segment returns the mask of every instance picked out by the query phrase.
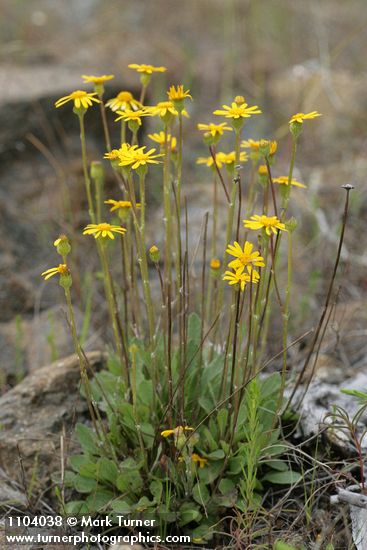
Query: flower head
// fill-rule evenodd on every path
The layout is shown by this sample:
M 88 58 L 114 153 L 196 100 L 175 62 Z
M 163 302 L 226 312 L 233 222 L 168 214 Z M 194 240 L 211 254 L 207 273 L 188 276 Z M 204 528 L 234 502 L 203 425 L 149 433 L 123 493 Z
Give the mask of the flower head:
M 193 462 L 198 464 L 200 468 L 204 468 L 208 462 L 208 459 L 204 458 L 200 456 L 196 453 L 192 453 L 191 458 L 191 459 Z
M 154 106 L 146 107 L 146 110 L 153 116 L 160 116 L 164 120 L 169 116 L 178 116 L 178 112 L 175 107 L 172 101 L 163 101 L 158 103 Z M 182 113 L 184 116 L 188 116 L 187 112 L 183 109 Z
M 236 159 L 236 155 L 235 151 L 233 151 L 229 153 L 225 153 L 221 152 L 217 154 L 219 161 L 231 167 L 234 165 Z M 248 159 L 246 152 L 242 151 L 244 152 L 240 152 L 239 161 L 242 162 L 246 162 Z
M 107 204 L 111 205 L 110 211 L 113 212 L 117 210 L 125 210 L 123 211 L 129 210 L 132 208 L 132 204 L 130 201 L 122 200 L 117 200 L 109 199 L 104 201 L 105 204 Z M 136 203 L 136 208 L 140 208 L 140 203 Z
M 216 110 L 213 114 L 223 116 L 226 118 L 229 118 L 233 120 L 238 120 L 244 118 L 248 118 L 255 114 L 261 114 L 261 110 L 256 106 L 249 107 L 246 102 L 240 103 L 235 101 L 231 103 L 231 106 L 223 105 L 221 109 Z
M 226 125 L 228 124 L 224 123 L 218 123 L 220 124 L 211 123 L 207 124 L 199 123 L 197 126 L 198 130 L 203 131 L 207 134 L 208 134 L 215 138 L 216 137 L 221 137 L 224 133 L 226 131 L 232 131 L 232 128 Z
M 114 149 L 110 151 L 105 153 L 104 158 L 110 160 L 118 160 L 119 158 L 120 150 L 118 149 Z
M 212 270 L 216 270 L 220 269 L 221 265 L 221 263 L 220 259 L 216 258 L 212 258 L 210 262 L 210 267 Z
M 261 148 L 268 146 L 268 155 L 270 156 L 274 155 L 277 150 L 277 143 L 274 139 L 274 141 L 264 140 L 255 140 L 249 139 L 241 142 L 241 147 L 251 149 L 252 152 L 259 152 Z
M 184 89 L 183 85 L 178 85 L 177 87 L 173 86 L 170 87 L 168 92 L 167 93 L 169 100 L 174 102 L 177 101 L 181 101 L 187 98 L 193 99 L 189 92 L 191 91 L 190 90 L 184 91 Z
M 119 117 L 115 119 L 115 122 L 122 120 L 126 122 L 133 122 L 137 124 L 139 127 L 142 124 L 141 117 L 150 115 L 151 114 L 144 109 L 140 109 L 138 110 L 129 110 L 121 111 L 119 110 L 115 113 L 119 115 Z
M 55 102 L 55 107 L 58 108 L 70 101 L 73 101 L 75 109 L 88 109 L 88 107 L 92 106 L 93 102 L 100 103 L 100 100 L 95 97 L 97 94 L 96 92 L 90 93 L 81 90 L 77 90 L 68 95 L 61 98 Z
M 305 113 L 297 113 L 292 116 L 289 122 L 290 124 L 296 122 L 300 124 L 303 124 L 304 120 L 308 120 L 313 119 L 322 115 L 316 111 L 311 111 L 313 112 Z
M 259 177 L 260 176 L 268 176 L 268 170 L 267 165 L 259 165 L 258 170 Z
M 239 287 L 242 292 L 245 290 L 245 286 L 250 282 L 254 283 L 258 283 L 260 277 L 257 271 L 252 269 L 248 272 L 244 272 L 244 266 L 240 266 L 235 272 L 229 271 L 224 272 L 223 280 L 227 280 L 229 285 L 239 285 Z
M 68 255 L 69 254 L 71 250 L 71 246 L 68 238 L 66 235 L 62 234 L 54 241 L 54 245 L 57 249 L 57 251 L 60 255 L 64 257 Z
M 282 177 L 273 178 L 273 183 L 275 183 L 284 186 L 288 186 L 289 184 L 289 180 L 288 176 L 280 176 Z M 307 186 L 301 183 L 294 179 L 291 179 L 290 184 L 292 186 L 293 186 L 301 188 L 307 188 Z
M 160 131 L 159 133 L 148 134 L 148 137 L 153 141 L 157 143 L 161 146 L 162 149 L 164 149 L 166 141 L 166 135 L 164 131 Z M 172 134 L 167 134 L 167 141 L 170 146 L 172 151 L 175 151 L 177 146 L 177 141 L 176 137 L 172 136 L 170 135 Z
M 287 231 L 284 223 L 280 222 L 280 220 L 275 216 L 269 217 L 265 215 L 254 215 L 248 220 L 243 220 L 244 227 L 253 230 L 265 229 L 266 235 L 271 236 L 273 232 L 273 234 L 277 234 L 278 230 Z
M 121 91 L 116 97 L 112 98 L 106 102 L 106 107 L 109 107 L 113 111 L 138 110 L 142 108 L 142 104 L 134 98 L 130 92 L 126 91 Z
M 114 75 L 103 75 L 99 76 L 89 75 L 82 75 L 82 76 L 84 83 L 92 83 L 96 85 L 100 85 L 107 81 L 114 79 Z
M 233 245 L 229 244 L 226 250 L 228 254 L 237 258 L 228 264 L 229 267 L 235 269 L 235 270 L 241 267 L 247 267 L 247 271 L 251 272 L 253 266 L 260 267 L 265 267 L 264 259 L 260 255 L 259 251 L 253 251 L 253 244 L 247 241 L 244 244 L 242 248 L 239 243 L 235 241 Z
M 214 165 L 214 160 L 212 156 L 208 156 L 210 157 L 199 157 L 196 161 L 197 165 L 198 164 L 206 165 L 208 167 L 213 167 Z M 218 168 L 221 168 L 223 165 L 222 155 L 225 153 L 221 153 L 217 152 L 215 156 L 215 161 Z
M 63 275 L 69 275 L 69 270 L 67 265 L 65 264 L 59 264 L 57 267 L 51 268 L 45 271 L 40 275 L 43 276 L 45 280 L 47 280 L 53 276 L 58 274 Z
M 114 233 L 123 235 L 126 231 L 126 229 L 120 226 L 112 225 L 108 223 L 101 223 L 97 224 L 89 224 L 84 228 L 83 235 L 93 235 L 96 239 L 101 237 L 104 238 L 109 238 L 113 240 L 115 239 Z
M 167 70 L 166 67 L 160 66 L 158 67 L 147 64 L 129 64 L 127 67 L 135 70 L 139 73 L 144 73 L 142 74 L 150 75 L 156 72 L 164 72 Z
M 172 435 L 178 436 L 186 431 L 194 431 L 194 428 L 186 426 L 177 426 L 176 428 L 172 429 L 164 430 L 161 432 L 161 436 L 166 438 Z
M 163 154 L 154 154 L 156 150 L 155 148 L 149 150 L 145 152 L 146 147 L 145 146 L 141 147 L 130 147 L 130 148 L 120 152 L 119 159 L 120 160 L 119 165 L 121 166 L 130 167 L 135 170 L 139 168 L 148 164 L 158 164 L 162 161 L 156 160 L 156 159 L 163 156 Z

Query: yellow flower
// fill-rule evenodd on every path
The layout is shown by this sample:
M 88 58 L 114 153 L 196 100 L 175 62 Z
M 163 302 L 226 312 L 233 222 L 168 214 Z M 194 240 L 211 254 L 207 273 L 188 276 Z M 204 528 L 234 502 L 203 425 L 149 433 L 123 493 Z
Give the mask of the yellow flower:
M 89 224 L 84 228 L 83 235 L 93 235 L 96 239 L 101 237 L 104 238 L 108 237 L 113 240 L 115 239 L 114 233 L 123 235 L 126 231 L 126 229 L 120 226 L 112 225 L 108 223 L 101 223 L 97 224 Z
M 274 155 L 277 150 L 277 142 L 275 141 L 261 140 L 255 140 L 249 139 L 241 142 L 241 147 L 245 148 L 249 148 L 254 151 L 259 151 L 260 146 L 266 146 L 268 143 L 270 147 L 269 150 L 269 156 L 270 156 Z
M 198 463 L 198 464 L 200 468 L 204 468 L 208 461 L 207 459 L 200 456 L 196 453 L 192 453 L 191 458 L 194 463 Z
M 145 109 L 141 109 L 135 111 L 131 110 L 121 111 L 119 110 L 115 113 L 121 116 L 115 119 L 115 123 L 121 120 L 123 120 L 126 122 L 132 121 L 137 123 L 140 127 L 142 123 L 141 118 L 143 116 L 150 116 L 150 112 L 149 114 Z
M 153 116 L 167 117 L 165 116 L 168 114 L 174 116 L 178 116 L 178 112 L 174 106 L 173 102 L 171 101 L 165 101 L 157 103 L 155 106 L 146 107 L 146 110 Z M 187 112 L 183 109 L 182 113 L 184 116 L 188 116 Z
M 100 103 L 100 100 L 93 96 L 97 96 L 96 92 L 90 93 L 81 90 L 77 90 L 68 95 L 61 98 L 55 102 L 55 107 L 58 108 L 70 101 L 74 101 L 74 107 L 77 109 L 83 108 L 88 110 L 88 107 L 92 106 L 93 102 Z
M 202 164 L 207 166 L 208 167 L 213 167 L 214 165 L 214 161 L 212 156 L 208 156 L 210 157 L 199 157 L 196 162 L 198 164 Z M 216 164 L 218 168 L 222 168 L 223 164 L 222 155 L 224 155 L 224 153 L 217 153 L 215 156 Z
M 214 258 L 210 260 L 210 268 L 214 270 L 216 270 L 220 269 L 221 265 L 221 263 L 220 259 Z
M 256 270 L 252 270 L 248 273 L 244 271 L 244 266 L 238 268 L 235 272 L 227 271 L 224 273 L 223 280 L 227 280 L 229 285 L 239 285 L 241 291 L 244 291 L 246 284 L 250 282 L 254 283 L 258 283 L 260 277 L 258 272 Z
M 111 212 L 118 210 L 130 210 L 132 207 L 132 203 L 129 201 L 108 199 L 110 200 L 105 200 L 104 203 L 106 204 L 113 205 L 110 209 Z M 140 208 L 141 207 L 140 203 L 136 203 L 136 208 Z
M 239 104 L 240 103 L 233 101 L 231 106 L 223 105 L 221 110 L 217 110 L 212 114 L 223 116 L 227 118 L 235 119 L 248 118 L 255 114 L 261 114 L 261 110 L 256 106 L 249 107 L 247 103 L 243 103 Z
M 153 141 L 157 143 L 164 149 L 165 143 L 165 133 L 164 131 L 160 131 L 159 133 L 148 134 L 148 137 Z M 177 145 L 177 141 L 176 137 L 170 135 L 172 134 L 167 134 L 167 142 L 171 145 L 171 149 L 172 151 L 176 150 Z
M 61 244 L 64 243 L 68 243 L 69 241 L 68 237 L 66 235 L 62 234 L 54 241 L 54 246 L 57 247 Z
M 220 161 L 221 162 L 225 164 L 229 165 L 235 162 L 236 156 L 236 155 L 235 151 L 233 151 L 229 153 L 223 153 L 221 152 L 217 154 L 218 157 Z M 239 158 L 240 162 L 246 162 L 248 159 L 246 152 L 240 152 L 240 156 Z M 218 163 L 217 156 L 216 158 L 216 159 Z
M 102 84 L 107 81 L 114 79 L 114 75 L 103 75 L 99 76 L 89 75 L 91 76 L 86 75 L 82 75 L 82 76 L 84 83 L 92 83 L 96 85 L 98 85 Z
M 192 97 L 189 92 L 190 92 L 190 90 L 184 91 L 184 89 L 183 85 L 178 85 L 177 87 L 173 86 L 172 85 L 167 93 L 167 94 L 170 101 L 181 101 L 185 99 L 185 98 L 189 98 L 192 99 Z
M 138 101 L 134 99 L 133 95 L 127 91 L 121 91 L 117 96 L 111 99 L 106 102 L 106 107 L 109 107 L 113 111 L 138 110 L 142 108 L 142 104 Z
M 268 174 L 268 170 L 267 165 L 260 165 L 258 168 L 258 174 L 261 176 L 267 176 Z
M 235 241 L 233 245 L 229 244 L 226 250 L 229 255 L 234 256 L 236 259 L 232 261 L 227 266 L 236 270 L 241 267 L 247 267 L 248 271 L 251 272 L 253 266 L 264 267 L 265 265 L 263 257 L 261 257 L 258 251 L 253 251 L 253 245 L 247 241 L 244 244 L 242 249 L 239 243 Z
M 192 453 L 191 458 L 192 462 L 193 462 L 198 464 L 200 468 L 204 468 L 207 463 L 208 463 L 208 459 L 204 458 L 200 456 L 196 453 Z M 183 456 L 180 456 L 178 459 L 179 462 L 184 462 L 184 460 L 185 460 Z
M 135 70 L 139 73 L 143 73 L 149 75 L 150 75 L 155 72 L 164 72 L 167 70 L 164 66 L 156 67 L 151 65 L 145 64 L 129 64 L 127 67 Z
M 303 125 L 303 121 L 306 120 L 313 119 L 322 115 L 316 111 L 311 111 L 313 112 L 305 113 L 297 113 L 291 117 L 290 121 L 289 122 L 290 124 L 296 122 Z
M 65 264 L 59 264 L 57 267 L 51 268 L 45 271 L 40 275 L 44 277 L 45 281 L 46 280 L 57 274 L 63 275 L 67 275 L 69 274 L 69 270 L 67 265 Z
M 289 179 L 288 176 L 280 176 L 282 177 L 273 178 L 273 182 L 278 184 L 288 186 Z M 301 188 L 307 188 L 307 186 L 299 182 L 294 179 L 292 179 L 290 183 L 293 187 L 294 186 Z
M 284 223 L 280 222 L 280 220 L 275 216 L 269 217 L 265 215 L 254 215 L 248 220 L 243 220 L 244 226 L 246 228 L 254 230 L 265 229 L 267 235 L 271 236 L 272 233 L 277 235 L 278 230 L 287 231 Z
M 198 129 L 205 132 L 205 134 L 209 134 L 213 137 L 223 136 L 224 132 L 225 131 L 230 131 L 234 130 L 230 127 L 225 124 L 227 123 L 222 123 L 218 124 L 212 123 L 207 124 L 199 123 L 197 126 Z
M 120 150 L 118 149 L 113 149 L 112 151 L 108 152 L 105 153 L 104 158 L 107 159 L 111 160 L 115 160 L 119 159 Z
M 176 428 L 172 429 L 165 430 L 161 432 L 161 436 L 166 438 L 170 436 L 171 435 L 175 435 L 173 436 L 177 437 L 181 435 L 186 431 L 194 431 L 194 428 L 186 426 L 177 426 Z
M 141 166 L 144 166 L 148 164 L 158 164 L 162 161 L 155 160 L 159 157 L 163 156 L 163 154 L 154 154 L 156 149 L 154 148 L 146 152 L 144 150 L 147 148 L 144 146 L 139 148 L 131 147 L 120 153 L 119 157 L 120 161 L 119 166 L 128 166 L 135 170 Z

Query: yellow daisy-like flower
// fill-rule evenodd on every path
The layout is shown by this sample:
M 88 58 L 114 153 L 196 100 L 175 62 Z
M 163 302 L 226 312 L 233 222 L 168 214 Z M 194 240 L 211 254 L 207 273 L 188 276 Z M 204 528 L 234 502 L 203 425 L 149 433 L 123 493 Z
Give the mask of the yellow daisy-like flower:
M 192 453 L 191 458 L 192 462 L 193 462 L 198 464 L 200 468 L 204 468 L 208 462 L 208 459 L 202 457 L 196 453 Z M 184 460 L 185 460 L 183 456 L 180 456 L 178 459 L 179 462 L 184 462 Z
M 214 161 L 212 156 L 208 156 L 210 157 L 199 157 L 196 161 L 197 165 L 198 164 L 204 165 L 208 167 L 213 167 L 214 165 Z M 223 164 L 222 154 L 223 155 L 225 154 L 223 153 L 218 152 L 215 156 L 216 164 L 218 168 L 222 168 Z
M 61 98 L 55 102 L 55 107 L 58 108 L 70 101 L 73 101 L 75 108 L 79 109 L 81 108 L 88 109 L 88 107 L 92 106 L 93 102 L 100 103 L 99 99 L 95 97 L 98 94 L 95 92 L 91 93 L 81 90 L 77 90 L 68 95 Z
M 163 148 L 164 148 L 165 144 L 165 133 L 164 131 L 160 131 L 159 133 L 148 134 L 148 137 L 153 141 L 157 143 Z M 170 135 L 172 134 L 167 134 L 167 141 L 170 145 L 172 151 L 176 150 L 177 145 L 177 141 L 176 137 L 172 136 Z
M 161 436 L 166 438 L 170 436 L 170 435 L 174 435 L 176 437 L 182 434 L 186 431 L 194 431 L 194 428 L 186 426 L 177 426 L 176 428 L 172 429 L 164 430 L 161 432 Z
M 101 237 L 104 238 L 108 237 L 113 240 L 115 239 L 114 233 L 123 235 L 126 231 L 126 229 L 120 226 L 112 225 L 108 223 L 101 223 L 97 224 L 89 224 L 84 228 L 83 235 L 93 235 L 96 239 Z
M 227 280 L 229 285 L 239 285 L 241 291 L 244 292 L 247 283 L 251 282 L 257 284 L 260 278 L 259 273 L 255 270 L 251 269 L 249 273 L 244 271 L 244 266 L 242 266 L 235 271 L 236 272 L 227 271 L 224 273 L 223 280 Z
M 107 81 L 114 79 L 114 75 L 103 75 L 99 76 L 89 75 L 82 75 L 82 76 L 84 83 L 92 83 L 96 85 L 100 85 Z
M 181 101 L 185 99 L 185 98 L 189 98 L 192 99 L 192 97 L 189 92 L 190 92 L 190 90 L 184 91 L 184 89 L 183 85 L 178 85 L 177 87 L 173 86 L 170 87 L 168 92 L 167 93 L 168 97 L 170 101 Z
M 163 154 L 154 154 L 156 150 L 155 148 L 148 150 L 150 151 L 145 152 L 146 147 L 144 146 L 139 148 L 131 147 L 124 151 L 120 152 L 119 159 L 120 159 L 119 166 L 128 166 L 135 170 L 141 166 L 144 166 L 148 164 L 158 164 L 162 161 L 156 160 L 156 159 L 163 156 Z
M 69 270 L 67 265 L 65 264 L 59 264 L 57 267 L 51 268 L 43 272 L 41 275 L 46 280 L 47 280 L 53 276 L 58 274 L 63 275 L 67 275 L 69 274 Z
M 110 209 L 111 212 L 118 210 L 129 210 L 132 208 L 132 204 L 130 201 L 109 199 L 109 200 L 104 201 L 105 204 L 113 205 Z M 140 203 L 136 203 L 136 207 L 139 208 L 141 207 Z
M 106 102 L 106 107 L 109 107 L 112 111 L 116 112 L 117 111 L 138 110 L 143 107 L 141 103 L 135 99 L 131 93 L 127 91 L 121 91 L 116 97 L 112 98 Z
M 254 215 L 248 220 L 243 220 L 244 226 L 246 228 L 253 230 L 265 229 L 267 235 L 271 236 L 272 233 L 277 235 L 278 230 L 287 231 L 284 223 L 280 222 L 280 220 L 275 216 L 269 217 L 265 215 Z
M 158 67 L 147 64 L 129 64 L 128 67 L 135 70 L 139 73 L 143 73 L 149 75 L 150 75 L 156 72 L 164 72 L 168 69 L 166 67 L 160 66 Z
M 255 140 L 250 139 L 246 140 L 241 141 L 241 147 L 245 148 L 249 148 L 253 151 L 259 151 L 259 150 L 261 146 L 266 147 L 264 146 L 269 145 L 269 156 L 270 156 L 274 155 L 277 150 L 277 143 L 274 139 L 274 141 L 262 140 Z
M 146 110 L 153 116 L 159 116 L 163 118 L 164 117 L 168 114 L 175 116 L 178 116 L 178 112 L 175 107 L 172 101 L 163 101 L 158 103 L 156 104 L 158 105 L 146 107 Z M 185 109 L 184 111 L 183 109 L 182 114 L 187 117 L 188 115 Z
M 242 249 L 239 243 L 235 241 L 233 245 L 229 244 L 226 250 L 228 254 L 235 257 L 236 259 L 232 261 L 227 266 L 235 270 L 241 267 L 247 267 L 248 271 L 251 272 L 253 266 L 260 267 L 265 267 L 264 259 L 260 255 L 259 251 L 253 251 L 253 244 L 247 241 L 244 244 Z
M 273 178 L 273 183 L 278 183 L 276 184 L 288 186 L 289 182 L 289 180 L 288 176 L 280 176 L 282 177 Z M 290 183 L 290 185 L 301 188 L 307 188 L 307 186 L 301 183 L 294 179 L 292 179 Z
M 220 161 L 224 164 L 225 164 L 229 165 L 234 163 L 236 158 L 236 154 L 235 151 L 233 151 L 229 153 L 223 153 L 221 152 L 217 154 L 219 158 Z M 240 156 L 239 158 L 240 162 L 245 162 L 248 160 L 248 156 L 246 152 L 240 152 Z
M 254 106 L 250 107 L 245 102 L 240 104 L 236 102 L 232 102 L 231 106 L 222 105 L 222 109 L 215 110 L 213 114 L 223 116 L 226 118 L 235 119 L 235 120 L 243 118 L 248 118 L 256 114 L 260 114 L 263 112 L 257 107 L 259 106 Z
M 313 112 L 305 113 L 297 113 L 292 116 L 289 122 L 290 124 L 296 122 L 300 124 L 303 124 L 304 120 L 308 120 L 313 119 L 322 115 L 316 111 L 311 111 Z
M 135 111 L 131 110 L 121 111 L 119 110 L 115 113 L 121 116 L 115 119 L 115 123 L 121 120 L 123 120 L 126 122 L 132 121 L 137 123 L 140 127 L 142 124 L 141 117 L 146 116 L 150 116 L 150 113 L 148 112 L 144 109 L 135 110 Z
M 119 159 L 120 150 L 118 149 L 114 149 L 109 152 L 106 152 L 103 158 L 110 160 L 115 160 Z
M 218 123 L 220 124 L 211 123 L 207 124 L 199 123 L 197 126 L 198 130 L 203 131 L 206 133 L 204 134 L 209 134 L 213 137 L 217 137 L 223 135 L 225 131 L 232 131 L 234 130 L 225 123 Z
M 193 462 L 198 464 L 200 468 L 204 468 L 208 462 L 208 459 L 202 457 L 196 453 L 192 453 L 191 458 Z

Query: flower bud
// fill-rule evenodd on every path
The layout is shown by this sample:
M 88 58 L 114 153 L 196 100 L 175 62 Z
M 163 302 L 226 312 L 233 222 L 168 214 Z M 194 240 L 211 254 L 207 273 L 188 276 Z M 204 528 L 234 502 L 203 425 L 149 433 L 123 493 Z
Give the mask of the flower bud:
M 297 139 L 301 133 L 303 129 L 303 124 L 299 122 L 295 121 L 290 123 L 290 131 L 295 140 L 296 139 Z
M 59 253 L 62 257 L 66 257 L 69 254 L 71 250 L 71 246 L 68 238 L 66 235 L 62 234 L 55 240 L 54 245 L 57 249 L 58 255 Z
M 104 176 L 104 172 L 102 163 L 99 161 L 92 161 L 91 163 L 91 167 L 90 172 L 92 179 L 99 181 L 101 181 L 102 180 Z
M 287 230 L 291 233 L 293 233 L 297 227 L 298 225 L 296 218 L 292 217 L 285 223 L 285 225 Z
M 158 263 L 160 259 L 160 252 L 157 246 L 155 245 L 154 245 L 149 249 L 149 253 L 151 261 L 155 263 Z
M 72 278 L 71 274 L 69 270 L 68 270 L 64 273 L 60 273 L 59 284 L 66 290 L 70 289 L 70 288 L 72 285 Z

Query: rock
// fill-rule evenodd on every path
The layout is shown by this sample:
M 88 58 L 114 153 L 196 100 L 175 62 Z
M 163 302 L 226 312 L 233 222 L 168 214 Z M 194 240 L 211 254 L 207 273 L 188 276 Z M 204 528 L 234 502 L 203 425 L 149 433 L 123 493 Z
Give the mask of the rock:
M 2 306 L 0 310 L 0 323 L 12 319 L 15 315 L 30 312 L 34 304 L 33 288 L 25 278 L 19 275 L 10 272 L 7 276 L 0 278 L 0 299 Z
M 364 371 L 345 381 L 342 385 L 326 383 L 317 378 L 312 382 L 302 402 L 299 410 L 300 416 L 298 434 L 302 439 L 306 439 L 320 432 L 320 429 L 325 427 L 326 424 L 331 425 L 334 420 L 330 417 L 325 418 L 327 414 L 332 412 L 333 406 L 337 406 L 342 408 L 352 417 L 359 408 L 358 400 L 349 395 L 340 392 L 340 388 L 352 390 L 356 389 L 362 391 L 367 391 L 367 368 Z M 336 423 L 334 428 L 326 430 L 325 435 L 328 440 L 333 447 L 337 447 L 344 456 L 350 456 L 354 454 L 354 448 L 348 435 L 345 430 L 338 430 Z M 362 435 L 367 425 L 367 413 L 365 412 L 360 419 L 358 429 L 358 434 Z M 301 401 L 305 389 L 301 386 L 294 396 L 293 402 L 298 410 L 297 404 Z M 365 436 L 362 441 L 363 452 L 367 452 L 367 439 Z
M 87 410 L 87 403 L 80 398 L 79 391 L 80 376 L 78 358 L 74 355 L 46 366 L 27 376 L 21 383 L 0 398 L 0 467 L 11 480 L 21 480 L 20 459 L 27 484 L 32 476 L 36 476 L 37 484 L 49 483 L 51 474 L 60 470 L 60 436 L 64 427 L 67 431 L 67 439 L 77 417 L 80 419 Z M 86 355 L 93 370 L 99 369 L 107 357 L 101 352 L 91 352 Z M 67 440 L 68 446 L 71 441 Z

